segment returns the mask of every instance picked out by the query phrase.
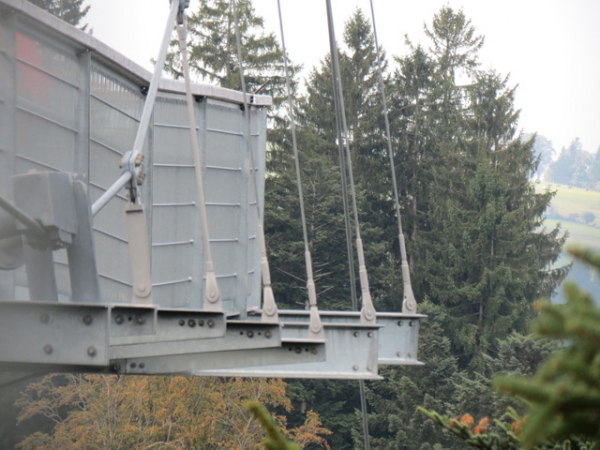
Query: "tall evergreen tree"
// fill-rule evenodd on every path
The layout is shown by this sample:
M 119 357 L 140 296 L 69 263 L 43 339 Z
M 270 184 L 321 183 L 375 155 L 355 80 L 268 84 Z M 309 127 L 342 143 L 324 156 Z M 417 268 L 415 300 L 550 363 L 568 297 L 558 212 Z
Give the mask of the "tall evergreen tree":
M 237 49 L 233 8 L 231 0 L 200 0 L 198 10 L 188 15 L 187 26 L 189 31 L 188 36 L 189 63 L 191 71 L 202 79 L 230 89 L 241 90 L 241 82 Z M 282 53 L 274 33 L 264 33 L 264 18 L 257 16 L 251 0 L 238 0 L 236 4 L 246 87 L 249 92 L 257 92 L 273 96 L 277 104 L 285 97 L 285 78 Z M 177 78 L 183 76 L 178 41 L 174 40 L 171 44 L 171 50 L 168 54 L 165 66 L 167 70 Z M 293 73 L 300 68 L 291 64 L 290 68 Z
M 27 0 L 31 3 L 47 11 L 57 17 L 74 26 L 78 26 L 83 18 L 86 16 L 90 9 L 90 5 L 84 5 L 84 0 Z M 88 25 L 86 24 L 79 28 L 86 31 Z
M 565 184 L 576 184 L 577 178 L 581 178 L 581 173 L 586 171 L 587 167 L 582 170 L 580 166 L 585 156 L 583 148 L 580 140 L 577 138 L 570 143 L 570 145 L 566 148 L 563 147 L 557 160 L 549 167 L 547 175 L 548 180 L 558 183 Z

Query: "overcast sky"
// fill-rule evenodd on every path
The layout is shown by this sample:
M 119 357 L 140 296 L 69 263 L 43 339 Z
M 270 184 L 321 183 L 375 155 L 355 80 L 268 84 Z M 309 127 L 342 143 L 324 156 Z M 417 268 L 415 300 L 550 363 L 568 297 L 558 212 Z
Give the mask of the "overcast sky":
M 516 102 L 521 111 L 520 128 L 526 132 L 536 132 L 550 139 L 557 151 L 579 136 L 585 150 L 595 153 L 600 145 L 600 0 L 468 0 L 374 0 L 375 11 L 380 45 L 386 50 L 388 57 L 405 55 L 408 50 L 403 36 L 407 34 L 413 42 L 428 46 L 429 42 L 423 33 L 423 23 L 431 23 L 433 16 L 444 4 L 463 11 L 478 33 L 485 36 L 485 44 L 480 54 L 481 67 L 510 75 L 510 84 L 518 84 Z M 94 36 L 149 70 L 154 70 L 149 59 L 156 56 L 169 7 L 169 0 L 87 0 L 92 9 L 86 18 L 92 28 Z M 327 32 L 325 2 L 321 0 L 281 0 L 288 52 L 293 60 L 304 65 L 303 78 L 329 51 Z M 357 7 L 370 19 L 370 0 L 332 0 L 337 39 L 342 40 L 344 24 Z M 276 0 L 253 0 L 257 13 L 265 19 L 266 30 L 280 36 Z M 191 11 L 197 10 L 199 0 L 191 0 Z

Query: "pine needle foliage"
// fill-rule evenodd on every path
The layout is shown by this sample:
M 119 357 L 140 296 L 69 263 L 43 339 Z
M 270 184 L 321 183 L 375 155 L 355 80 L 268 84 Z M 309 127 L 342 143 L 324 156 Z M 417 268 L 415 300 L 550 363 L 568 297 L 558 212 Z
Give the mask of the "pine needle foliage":
M 536 333 L 557 341 L 561 344 L 561 349 L 530 378 L 502 377 L 495 381 L 496 387 L 503 392 L 525 399 L 532 405 L 532 411 L 524 425 L 522 439 L 526 448 L 532 448 L 538 443 L 548 439 L 557 440 L 569 439 L 573 435 L 582 436 L 598 444 L 600 439 L 600 311 L 589 294 L 581 291 L 573 282 L 565 284 L 565 291 L 567 300 L 566 304 L 554 305 L 547 301 L 536 303 L 541 315 L 533 327 Z M 600 254 L 588 249 L 577 248 L 568 250 L 570 254 L 596 269 L 600 273 Z

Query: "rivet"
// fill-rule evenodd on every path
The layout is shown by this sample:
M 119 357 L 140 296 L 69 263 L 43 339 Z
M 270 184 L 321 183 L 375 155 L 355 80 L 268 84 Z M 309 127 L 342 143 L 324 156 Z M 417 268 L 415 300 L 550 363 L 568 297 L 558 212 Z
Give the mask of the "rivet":
M 214 326 L 214 322 L 211 318 L 211 320 L 208 320 L 207 324 L 209 328 L 213 328 Z
M 49 315 L 47 313 L 43 313 L 40 315 L 40 319 L 41 323 L 46 324 L 49 322 Z
M 311 353 L 314 355 L 318 354 L 317 353 L 317 349 L 318 348 L 314 347 L 311 349 Z
M 398 326 L 402 326 L 403 322 L 402 324 L 402 321 L 398 321 Z
M 270 331 L 266 331 L 265 333 L 265 337 L 268 338 L 270 338 L 272 334 L 271 333 Z
M 204 326 L 204 320 L 200 320 L 202 319 L 198 320 L 198 324 L 200 327 Z
M 83 321 L 85 325 L 90 325 L 93 321 L 92 317 L 90 315 L 86 315 L 83 317 Z
M 253 338 L 254 334 L 254 332 L 252 331 L 248 331 L 247 334 L 248 338 Z
M 353 333 L 354 337 L 359 337 L 360 335 L 361 334 L 357 331 L 356 331 Z
M 92 346 L 90 346 L 87 350 L 88 355 L 92 357 L 94 357 L 96 354 L 97 353 L 95 348 Z
M 50 344 L 46 344 L 43 349 L 45 353 L 49 355 L 53 352 L 53 348 Z
M 180 319 L 179 321 L 179 325 L 182 326 L 186 325 L 185 324 L 185 320 L 184 319 Z
M 124 317 L 120 314 L 115 317 L 115 322 L 120 325 L 121 324 L 124 322 Z
M 137 315 L 136 317 L 136 321 L 139 325 L 143 325 L 146 321 L 145 317 L 141 316 L 142 315 Z
M 139 366 L 140 369 L 144 369 L 145 367 L 145 363 L 140 363 Z
M 397 357 L 401 357 L 402 354 L 399 350 L 396 354 Z
M 371 338 L 373 337 L 373 332 L 368 332 L 367 335 L 370 339 Z
M 299 354 L 303 351 L 302 350 L 300 347 L 297 347 L 295 350 L 296 353 Z
M 188 322 L 188 326 L 192 328 L 196 326 L 196 324 L 195 320 L 191 319 L 189 319 Z
M 136 368 L 137 364 L 134 362 L 133 361 L 130 365 L 131 368 L 134 369 Z
M 354 365 L 353 368 L 354 371 L 358 371 L 359 370 L 359 366 L 358 365 Z
M 120 364 L 116 363 L 114 363 L 113 365 L 112 363 L 111 370 L 115 372 L 116 372 L 120 371 L 121 367 Z

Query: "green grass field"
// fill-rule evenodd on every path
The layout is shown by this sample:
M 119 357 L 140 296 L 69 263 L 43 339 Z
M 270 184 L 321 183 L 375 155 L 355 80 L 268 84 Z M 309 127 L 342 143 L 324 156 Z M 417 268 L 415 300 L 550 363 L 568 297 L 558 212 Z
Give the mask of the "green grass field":
M 546 213 L 547 217 L 545 224 L 547 229 L 552 229 L 559 221 L 561 224 L 561 229 L 569 232 L 569 236 L 567 244 L 577 244 L 586 245 L 594 247 L 600 247 L 600 192 L 576 188 L 570 188 L 567 186 L 554 183 L 543 183 L 536 185 L 536 190 L 541 191 L 547 189 L 556 190 L 557 193 Z M 593 214 L 593 219 L 586 222 L 585 217 L 586 212 Z

